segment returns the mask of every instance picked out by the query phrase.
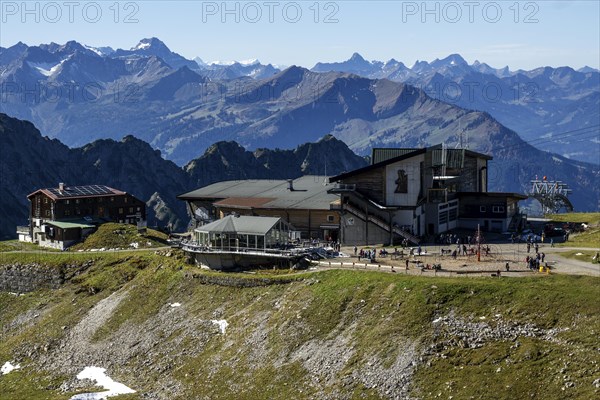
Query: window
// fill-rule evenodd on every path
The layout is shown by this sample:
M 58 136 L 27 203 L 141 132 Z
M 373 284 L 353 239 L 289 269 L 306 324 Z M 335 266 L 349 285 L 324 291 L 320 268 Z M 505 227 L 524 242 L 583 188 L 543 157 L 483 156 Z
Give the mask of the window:
M 119 214 L 123 214 L 123 210 L 124 212 L 123 208 L 119 208 L 118 212 Z
M 113 202 L 115 201 L 115 198 L 114 197 L 110 197 L 110 201 Z
M 100 197 L 96 200 L 98 200 L 98 203 L 102 203 L 103 202 L 103 198 L 101 197 Z
M 128 201 L 128 199 L 125 195 L 124 200 L 124 202 L 127 203 Z
M 48 199 L 46 196 L 44 199 L 44 204 L 48 204 Z
M 45 215 L 46 217 L 50 217 L 50 210 L 45 210 Z
M 334 215 L 327 215 L 327 222 L 334 222 Z
M 438 222 L 439 224 L 443 224 L 448 222 L 448 211 L 444 211 L 439 213 Z
M 71 211 L 67 209 L 65 210 L 64 211 L 64 216 L 70 216 L 71 212 Z
M 137 207 L 137 211 L 140 212 L 141 211 L 141 207 Z
M 129 213 L 133 213 L 134 212 L 134 208 L 132 207 L 129 208 Z
M 487 211 L 486 206 L 480 206 L 480 213 L 485 213 Z
M 453 221 L 457 219 L 457 209 L 455 208 L 453 208 L 449 210 L 449 221 Z
M 494 213 L 503 213 L 504 211 L 504 206 L 493 206 L 492 211 Z
M 80 202 L 79 198 L 78 200 L 77 198 L 75 201 L 76 204 L 79 204 Z
M 70 200 L 66 199 L 68 200 L 65 200 L 65 204 L 68 204 L 66 205 L 70 204 Z

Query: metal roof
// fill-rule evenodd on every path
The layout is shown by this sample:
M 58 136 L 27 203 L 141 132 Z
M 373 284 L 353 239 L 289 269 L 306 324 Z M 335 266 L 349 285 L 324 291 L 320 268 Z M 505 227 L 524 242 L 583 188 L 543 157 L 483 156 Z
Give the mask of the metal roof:
M 528 196 L 519 193 L 509 192 L 457 192 L 457 197 L 484 197 L 507 198 L 514 198 L 518 199 L 523 200 L 528 198 Z
M 371 164 L 375 164 L 386 161 L 390 159 L 405 155 L 419 149 L 413 148 L 372 148 L 372 160 Z
M 386 159 L 375 164 L 373 164 L 348 172 L 335 176 L 330 178 L 330 182 L 337 182 L 346 178 L 357 175 L 361 173 L 380 168 L 387 165 L 395 162 L 404 160 L 425 153 L 427 149 L 423 148 L 421 149 L 415 149 L 411 152 L 407 152 L 398 156 L 392 158 Z
M 96 226 L 87 224 L 70 222 L 58 221 L 45 221 L 46 224 L 50 225 L 55 226 L 62 229 L 83 228 L 96 228 L 94 227 Z
M 221 219 L 202 226 L 194 230 L 198 232 L 225 233 L 230 233 L 254 235 L 266 235 L 280 220 L 280 218 L 272 217 L 244 216 L 230 215 Z
M 127 193 L 114 189 L 104 185 L 87 185 L 85 186 L 65 186 L 62 191 L 59 187 L 39 189 L 27 196 L 30 197 L 40 192 L 55 200 L 62 199 L 95 197 L 106 196 L 123 195 Z
M 289 190 L 289 180 L 240 180 L 219 182 L 178 196 L 179 199 L 192 201 L 197 200 L 205 200 L 214 201 L 215 205 L 234 208 L 298 209 L 309 209 L 330 210 L 330 204 L 338 199 L 338 195 L 326 193 L 334 186 L 328 183 L 328 178 L 324 176 L 316 176 L 308 175 L 292 180 L 293 190 Z

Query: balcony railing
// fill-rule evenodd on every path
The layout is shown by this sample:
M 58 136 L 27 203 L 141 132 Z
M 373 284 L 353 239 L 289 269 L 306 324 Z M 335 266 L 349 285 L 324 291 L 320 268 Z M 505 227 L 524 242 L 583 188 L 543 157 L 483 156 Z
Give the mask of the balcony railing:
M 332 189 L 328 191 L 332 193 L 343 192 L 348 192 L 355 191 L 356 189 L 356 184 L 351 184 L 335 183 Z

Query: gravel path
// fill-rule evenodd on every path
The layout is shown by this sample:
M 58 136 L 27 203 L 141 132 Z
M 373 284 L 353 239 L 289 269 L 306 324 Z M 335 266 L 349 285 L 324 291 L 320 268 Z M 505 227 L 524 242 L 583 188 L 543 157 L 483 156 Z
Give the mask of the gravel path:
M 377 258 L 375 264 L 361 260 L 354 256 L 353 247 L 342 247 L 342 252 L 352 256 L 326 260 L 332 262 L 331 268 L 348 268 L 417 275 L 456 276 L 460 277 L 479 276 L 489 276 L 499 269 L 502 276 L 516 277 L 540 275 L 539 271 L 530 271 L 525 264 L 526 257 L 535 255 L 535 251 L 532 247 L 528 254 L 525 243 L 516 244 L 508 243 L 496 244 L 491 242 L 489 255 L 482 254 L 479 262 L 476 255 L 459 256 L 455 259 L 448 255 L 441 255 L 441 249 L 455 249 L 456 245 L 443 246 L 437 245 L 426 245 L 422 246 L 423 255 L 419 256 L 410 256 L 399 259 L 389 256 Z M 592 264 L 587 262 L 561 257 L 560 253 L 574 250 L 591 251 L 596 249 L 572 247 L 552 247 L 548 244 L 542 244 L 539 248 L 540 253 L 545 253 L 545 261 L 550 267 L 552 273 L 579 275 L 600 276 L 600 264 Z M 430 264 L 441 264 L 443 271 L 423 270 L 417 266 L 417 262 L 425 265 Z M 379 253 L 380 246 L 365 246 L 358 249 L 376 248 Z M 505 272 L 505 266 L 508 261 L 511 271 Z M 409 258 L 409 269 L 406 271 L 406 258 Z M 395 248 L 385 247 L 389 251 Z M 339 266 L 340 262 L 344 262 L 344 266 Z M 320 268 L 328 268 L 327 264 Z M 400 251 L 402 247 L 396 247 Z

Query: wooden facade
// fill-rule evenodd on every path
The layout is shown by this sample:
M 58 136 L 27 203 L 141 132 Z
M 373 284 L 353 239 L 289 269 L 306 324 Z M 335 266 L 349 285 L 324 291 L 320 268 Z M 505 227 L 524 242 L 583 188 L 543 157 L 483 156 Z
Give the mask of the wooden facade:
M 29 216 L 30 222 L 30 237 L 32 241 L 41 245 L 63 249 L 80 240 L 97 225 L 106 222 L 113 222 L 135 224 L 145 224 L 146 216 L 146 204 L 130 194 L 104 186 L 98 185 L 67 187 L 61 183 L 57 188 L 40 189 L 28 195 L 30 206 Z
M 58 199 L 54 199 L 42 192 L 38 191 L 29 196 L 30 204 L 30 219 L 59 220 L 63 220 L 80 219 L 86 217 L 116 222 L 129 223 L 136 223 L 139 219 L 146 220 L 146 204 L 142 201 L 127 193 L 108 196 L 89 197 Z

